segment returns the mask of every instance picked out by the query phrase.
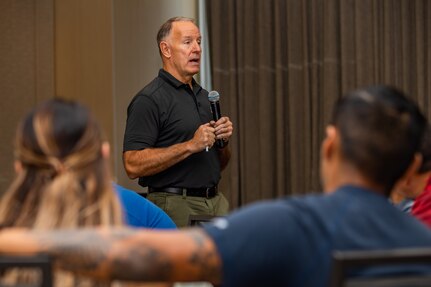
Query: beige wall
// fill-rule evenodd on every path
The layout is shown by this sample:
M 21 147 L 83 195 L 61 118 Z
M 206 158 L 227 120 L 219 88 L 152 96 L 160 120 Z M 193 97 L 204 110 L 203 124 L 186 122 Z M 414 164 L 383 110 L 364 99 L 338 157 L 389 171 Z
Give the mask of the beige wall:
M 7 188 L 13 175 L 12 161 L 13 157 L 12 143 L 16 127 L 21 117 L 36 103 L 43 99 L 52 97 L 54 92 L 53 45 L 53 0 L 48 0 L 0 0 L 0 129 L 1 134 L 0 147 L 0 194 Z
M 112 99 L 113 91 L 113 46 L 112 17 L 112 2 L 104 0 L 55 0 L 55 95 L 61 97 L 80 101 L 92 109 L 105 131 L 107 139 L 112 143 L 113 109 Z
M 167 18 L 177 15 L 196 17 L 197 11 L 197 0 L 62 0 L 0 0 L 0 90 L 0 129 L 3 137 L 0 143 L 0 194 L 8 186 L 13 175 L 12 166 L 13 157 L 12 146 L 13 135 L 19 119 L 32 107 L 43 99 L 59 96 L 80 101 L 92 109 L 104 129 L 112 148 L 114 175 L 121 184 L 136 189 L 140 188 L 126 177 L 121 160 L 122 144 L 127 106 L 132 97 L 157 74 L 160 64 L 155 38 L 158 28 Z

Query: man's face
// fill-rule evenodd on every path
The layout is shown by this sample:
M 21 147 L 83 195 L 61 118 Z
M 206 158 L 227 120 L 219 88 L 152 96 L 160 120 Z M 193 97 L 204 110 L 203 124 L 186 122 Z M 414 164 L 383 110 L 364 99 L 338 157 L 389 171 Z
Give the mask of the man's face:
M 200 68 L 201 46 L 201 35 L 198 28 L 194 23 L 187 21 L 180 21 L 175 23 L 174 21 L 170 35 L 167 40 L 171 49 L 171 63 L 178 74 L 182 77 L 187 77 L 192 76 L 198 73 Z

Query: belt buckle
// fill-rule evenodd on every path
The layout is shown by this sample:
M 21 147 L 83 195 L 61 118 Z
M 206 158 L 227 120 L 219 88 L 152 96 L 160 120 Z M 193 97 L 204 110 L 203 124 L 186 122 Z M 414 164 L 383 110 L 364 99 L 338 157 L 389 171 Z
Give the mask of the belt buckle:
M 206 194 L 206 198 L 209 198 L 209 192 L 210 188 L 208 187 L 207 187 L 205 192 Z

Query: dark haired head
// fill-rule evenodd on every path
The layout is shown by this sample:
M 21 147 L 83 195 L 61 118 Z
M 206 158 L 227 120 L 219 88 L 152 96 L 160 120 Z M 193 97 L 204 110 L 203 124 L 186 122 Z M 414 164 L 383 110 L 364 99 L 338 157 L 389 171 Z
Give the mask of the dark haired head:
M 195 23 L 194 19 L 191 18 L 178 16 L 179 17 L 173 17 L 167 20 L 160 28 L 157 34 L 157 38 L 156 38 L 159 51 L 159 52 L 161 55 L 160 44 L 170 33 L 172 29 L 172 23 L 180 21 L 186 21 Z
M 394 88 L 386 86 L 372 86 L 346 94 L 338 101 L 333 112 L 332 123 L 339 131 L 341 140 L 341 151 L 344 159 L 354 166 L 360 173 L 375 183 L 385 187 L 388 195 L 394 184 L 404 173 L 412 161 L 422 142 L 422 138 L 426 124 L 426 120 L 415 103 L 400 91 Z

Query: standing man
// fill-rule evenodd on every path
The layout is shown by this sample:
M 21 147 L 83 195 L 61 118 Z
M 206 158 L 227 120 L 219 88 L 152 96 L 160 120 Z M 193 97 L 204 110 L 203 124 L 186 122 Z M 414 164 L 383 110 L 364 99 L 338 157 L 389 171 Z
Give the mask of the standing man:
M 168 213 L 178 227 L 186 226 L 190 214 L 223 215 L 228 212 L 228 202 L 222 193 L 218 191 L 221 170 L 226 166 L 230 158 L 230 152 L 228 144 L 234 127 L 228 117 L 221 117 L 217 122 L 213 121 L 207 92 L 192 77 L 199 72 L 201 53 L 201 35 L 192 18 L 174 17 L 163 23 L 157 35 L 157 41 L 163 65 L 157 77 L 139 92 L 133 99 L 128 108 L 123 150 L 123 160 L 125 169 L 130 179 L 139 178 L 139 184 L 144 187 L 148 187 L 148 198 Z M 213 144 L 218 138 L 224 142 L 224 147 L 220 148 Z

